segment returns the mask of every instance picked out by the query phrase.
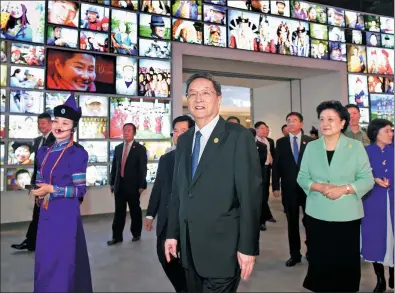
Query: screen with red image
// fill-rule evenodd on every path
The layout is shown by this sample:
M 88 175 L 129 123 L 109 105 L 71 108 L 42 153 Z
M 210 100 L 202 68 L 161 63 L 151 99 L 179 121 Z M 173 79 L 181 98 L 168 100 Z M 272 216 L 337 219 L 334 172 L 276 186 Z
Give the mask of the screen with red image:
M 46 75 L 47 85 L 47 89 L 54 90 L 60 90 L 86 92 L 105 93 L 115 93 L 115 80 L 114 76 L 115 68 L 115 57 L 106 55 L 107 56 L 88 53 L 83 53 L 68 51 L 64 51 L 52 49 L 47 49 L 47 70 Z

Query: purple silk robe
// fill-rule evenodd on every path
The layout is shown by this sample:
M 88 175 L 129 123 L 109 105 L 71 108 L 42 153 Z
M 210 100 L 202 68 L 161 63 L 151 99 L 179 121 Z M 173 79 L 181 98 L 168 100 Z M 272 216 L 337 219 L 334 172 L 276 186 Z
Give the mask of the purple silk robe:
M 87 153 L 80 145 L 72 145 L 66 150 L 53 171 L 51 184 L 54 185 L 55 193 L 50 194 L 48 209 L 43 208 L 44 200 L 41 200 L 40 216 L 39 221 L 35 257 L 34 292 L 93 292 L 92 285 L 90 267 L 84 231 L 80 213 L 80 203 L 78 198 L 84 196 L 86 192 L 86 183 L 85 179 L 88 157 Z M 37 154 L 38 169 L 36 183 L 50 183 L 50 173 L 57 160 L 70 140 L 59 143 L 55 143 L 52 150 L 48 147 L 44 146 L 40 148 Z M 50 153 L 44 166 L 42 162 L 50 149 Z
M 378 145 L 374 143 L 366 147 L 374 178 L 387 178 L 390 182 L 390 188 L 383 188 L 376 184 L 370 193 L 365 196 L 363 203 L 365 216 L 362 220 L 361 233 L 362 231 L 362 246 L 361 253 L 364 259 L 368 261 L 382 263 L 386 265 L 394 265 L 394 248 L 393 244 L 394 226 L 394 145 L 388 145 L 382 151 Z M 390 241 L 389 237 L 392 237 L 392 246 Z

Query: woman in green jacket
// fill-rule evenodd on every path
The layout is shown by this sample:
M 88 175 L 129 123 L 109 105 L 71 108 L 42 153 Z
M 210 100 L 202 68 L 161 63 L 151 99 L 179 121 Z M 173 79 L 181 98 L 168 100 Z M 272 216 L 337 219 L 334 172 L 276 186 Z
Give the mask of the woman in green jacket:
M 360 259 L 360 227 L 361 219 L 364 215 L 362 201 L 362 197 L 374 187 L 374 180 L 367 154 L 361 142 L 347 137 L 343 133 L 347 128 L 350 118 L 347 110 L 339 101 L 328 101 L 320 104 L 317 108 L 317 112 L 323 136 L 307 145 L 302 161 L 297 181 L 307 195 L 306 208 L 306 231 L 308 238 L 309 266 L 303 286 L 314 292 L 358 292 L 361 274 Z

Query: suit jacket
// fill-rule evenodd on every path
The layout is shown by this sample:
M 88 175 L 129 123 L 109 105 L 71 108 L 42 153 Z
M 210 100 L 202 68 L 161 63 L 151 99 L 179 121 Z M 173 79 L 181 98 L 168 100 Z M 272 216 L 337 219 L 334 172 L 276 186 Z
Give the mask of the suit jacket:
M 290 136 L 288 135 L 277 140 L 276 145 L 276 152 L 273 163 L 272 186 L 273 191 L 280 190 L 280 180 L 283 200 L 286 206 L 296 204 L 298 204 L 298 196 L 306 196 L 299 186 L 296 181 L 305 149 L 307 144 L 313 140 L 311 137 L 302 134 L 301 139 L 298 161 L 296 164 L 291 147 Z
M 157 224 L 156 233 L 158 237 L 162 235 L 166 236 L 167 225 L 168 215 L 168 206 L 170 199 L 171 194 L 173 177 L 175 158 L 175 150 L 172 151 L 161 156 L 158 167 L 156 179 L 153 188 L 151 192 L 150 198 L 147 210 L 147 216 L 157 217 Z
M 249 130 L 238 124 L 228 123 L 221 116 L 205 147 L 198 165 L 194 178 L 191 178 L 192 148 L 195 129 L 194 127 L 179 137 L 177 146 L 168 224 L 167 239 L 180 239 L 181 259 L 184 267 L 188 269 L 188 261 L 186 251 L 187 247 L 191 252 L 196 270 L 200 276 L 208 278 L 225 278 L 234 276 L 238 265 L 237 256 L 237 251 L 247 255 L 259 255 L 259 223 L 261 210 L 262 190 L 262 177 L 258 154 L 254 140 Z M 187 231 L 189 231 L 190 246 L 187 246 Z
M 262 171 L 262 180 L 265 174 L 265 165 L 267 158 L 268 155 L 267 146 L 266 144 L 259 142 L 261 141 L 256 141 L 256 147 L 258 152 L 260 163 L 260 164 Z
M 34 170 L 31 179 L 31 183 L 32 185 L 35 184 L 36 180 L 37 172 L 38 169 L 36 163 L 36 158 L 40 143 L 41 143 L 43 136 L 40 136 L 34 139 L 33 148 L 34 154 L 35 152 L 34 159 Z M 45 142 L 46 143 L 41 146 L 52 146 L 56 140 L 54 136 L 51 131 L 51 133 L 48 136 Z
M 347 137 L 342 133 L 329 166 L 325 144 L 324 137 L 310 142 L 307 146 L 302 160 L 300 169 L 297 180 L 298 184 L 302 187 L 307 196 L 306 207 L 306 213 L 314 218 L 325 221 L 335 221 L 337 222 L 350 221 L 362 218 L 364 214 L 362 202 L 362 197 L 373 188 L 375 182 L 372 173 L 372 169 L 365 148 L 361 142 Z M 350 194 L 342 195 L 339 199 L 335 200 L 329 199 L 317 191 L 311 191 L 310 189 L 313 182 L 333 184 L 338 186 L 349 184 L 354 188 L 356 194 Z
M 147 173 L 147 152 L 145 147 L 134 140 L 129 152 L 126 162 L 124 172 L 124 179 L 128 182 L 128 186 L 132 193 L 138 192 L 139 188 L 146 189 L 147 187 L 147 183 L 146 179 Z M 111 175 L 111 190 L 114 192 L 115 196 L 118 194 L 120 181 L 121 177 L 120 175 L 122 160 L 124 142 L 115 147 L 113 160 L 112 164 Z
M 273 160 L 274 158 L 276 153 L 276 149 L 274 140 L 272 138 L 266 137 L 267 141 L 268 140 L 270 147 L 270 153 L 271 153 Z M 268 165 L 271 167 L 272 167 L 272 164 Z

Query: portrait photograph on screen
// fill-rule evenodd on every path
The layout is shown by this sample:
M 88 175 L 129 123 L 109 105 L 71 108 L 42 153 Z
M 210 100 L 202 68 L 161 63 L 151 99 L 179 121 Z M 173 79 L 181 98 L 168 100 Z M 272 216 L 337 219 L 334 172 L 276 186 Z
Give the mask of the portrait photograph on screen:
M 10 113 L 38 114 L 40 114 L 43 112 L 44 104 L 44 93 L 42 92 L 31 91 L 19 90 L 11 90 L 10 93 L 9 105 L 9 109 Z
M 46 78 L 47 82 L 47 89 L 52 90 L 81 91 L 79 92 L 111 93 L 115 93 L 114 79 L 115 65 L 115 56 L 101 55 L 86 53 L 82 53 L 70 51 L 64 51 L 52 49 L 47 49 L 47 74 Z
M 367 75 L 348 74 L 348 81 L 349 101 L 350 103 L 355 104 L 359 107 L 369 107 L 368 86 Z
M 226 26 L 222 26 L 211 24 L 204 24 L 204 45 L 214 46 L 219 47 L 226 47 L 226 30 L 227 32 Z
M 364 15 L 358 12 L 349 11 L 345 11 L 345 26 L 348 28 L 359 30 L 365 30 L 365 26 Z
M 327 22 L 327 9 L 325 6 L 312 4 L 313 3 L 308 3 L 303 1 L 299 1 L 291 0 L 290 2 L 291 8 L 290 6 L 291 12 L 291 17 L 301 20 L 309 21 L 319 23 L 326 24 Z
M 329 34 L 329 41 L 338 42 L 346 42 L 345 31 L 343 28 L 335 27 L 328 27 L 329 31 L 328 36 Z
M 174 19 L 173 17 L 172 22 L 173 22 L 172 29 L 172 40 L 175 41 L 186 43 L 198 44 L 202 44 L 203 40 L 203 23 L 191 21 L 180 19 Z
M 369 15 L 365 15 L 364 17 L 365 21 L 365 30 L 373 32 L 380 32 L 380 17 L 378 16 Z
M 122 95 L 131 95 L 129 96 L 137 95 L 137 59 L 131 58 L 129 57 L 117 56 L 116 77 L 116 93 Z
M 384 93 L 385 89 L 385 79 L 384 77 L 376 76 L 368 76 L 368 89 L 369 93 Z
M 78 30 L 74 29 L 67 28 L 59 26 L 54 26 L 48 25 L 47 28 L 47 45 L 52 46 L 56 46 L 68 48 L 72 48 L 76 49 L 78 46 Z
M 102 96 L 101 96 L 80 95 L 79 98 L 79 104 L 81 108 L 82 112 L 82 116 L 97 117 L 107 117 L 108 115 L 108 97 Z
M 6 89 L 2 88 L 0 90 L 0 109 L 3 114 L 6 110 L 6 102 L 7 96 Z
M 45 56 L 45 50 L 44 46 L 39 46 L 31 45 L 20 43 L 12 43 L 11 48 L 11 56 L 10 61 L 14 64 L 20 64 L 32 66 L 44 66 Z
M 159 161 L 160 157 L 165 154 L 167 149 L 171 148 L 171 143 L 170 141 L 156 142 L 149 142 L 145 141 L 140 144 L 144 145 L 147 150 L 147 157 L 149 161 Z
M 169 18 L 156 15 L 140 14 L 139 17 L 140 22 L 139 23 L 139 36 L 142 37 L 157 39 L 164 40 L 170 40 L 171 36 L 171 19 Z
M 394 94 L 394 77 L 386 77 L 385 80 L 385 93 Z
M 337 61 L 346 62 L 347 60 L 347 53 L 346 44 L 335 42 L 329 42 L 329 56 L 330 60 Z
M 380 30 L 382 33 L 393 34 L 394 34 L 394 18 L 380 17 Z
M 279 1 L 271 0 L 271 6 L 270 4 L 271 14 L 276 15 L 284 16 L 286 17 L 290 17 L 290 5 L 289 0 L 283 1 Z
M 110 97 L 110 139 L 123 139 L 123 127 L 125 123 L 135 123 L 136 129 L 139 122 L 140 104 L 140 99 L 138 98 L 130 99 L 132 98 L 116 97 Z M 111 152 L 111 145 L 110 147 L 110 154 Z
M 204 12 L 203 21 L 208 22 L 216 24 L 220 24 L 225 25 L 226 23 L 226 10 L 225 8 L 220 6 L 204 5 L 203 7 Z
M 79 134 L 78 138 L 81 139 L 103 139 L 108 138 L 107 119 L 108 118 L 86 117 L 82 117 L 79 122 Z
M 0 62 L 2 63 L 6 63 L 7 61 L 7 43 L 8 45 L 7 41 L 0 41 Z
M 45 98 L 45 112 L 49 113 L 52 117 L 53 115 L 53 110 L 56 106 L 64 104 L 69 97 L 70 97 L 70 93 L 63 93 L 47 92 Z M 76 102 L 78 105 L 78 100 L 76 95 L 75 98 Z
M 381 43 L 382 47 L 388 48 L 390 49 L 394 49 L 394 44 L 395 46 L 394 39 L 394 35 L 384 34 L 382 34 L 381 37 Z
M 147 173 L 146 180 L 148 184 L 151 184 L 155 182 L 157 174 L 158 163 L 148 163 L 147 166 Z
M 108 162 L 108 142 L 106 141 L 81 141 L 78 143 L 84 147 L 84 148 L 88 153 L 88 163 L 104 163 Z
M 368 73 L 374 74 L 389 75 L 394 75 L 394 50 L 388 49 L 375 48 L 367 47 Z
M 15 40 L 38 43 L 44 43 L 44 36 L 45 32 L 44 28 L 45 22 L 45 1 L 8 1 L 2 0 L 0 6 L 1 10 L 0 15 L 1 15 L 0 30 L 0 37 L 11 40 Z
M 327 13 L 328 17 L 328 24 L 331 25 L 341 27 L 345 27 L 345 14 L 344 10 L 341 9 L 328 7 Z
M 162 61 L 143 59 L 139 59 L 139 87 L 138 94 L 139 96 L 154 97 L 159 97 L 166 98 L 170 96 L 171 83 L 171 63 L 166 61 Z
M 39 68 L 35 67 L 25 67 L 11 66 L 10 75 L 10 87 L 24 88 L 31 89 L 44 89 L 44 69 Z
M 0 67 L 0 86 L 4 86 L 4 88 L 7 84 L 7 65 L 5 65 L 1 64 Z
M 130 10 L 138 10 L 138 0 L 126 0 L 128 1 L 122 0 L 111 0 L 111 6 L 115 7 L 122 8 Z
M 80 28 L 95 31 L 99 31 L 108 32 L 109 9 L 109 8 L 101 6 L 97 6 L 85 3 L 81 3 L 81 11 Z M 108 24 L 102 27 L 102 20 L 104 24 Z
M 249 1 L 243 0 L 230 0 L 227 2 L 227 6 L 230 7 L 246 10 L 250 11 L 259 12 L 267 14 L 270 13 L 270 0 L 253 0 Z M 217 3 L 213 3 L 211 4 L 215 4 Z
M 173 0 L 172 3 L 172 16 L 174 17 L 187 19 L 194 20 L 202 20 L 202 1 L 200 0 Z
M 366 40 L 365 36 L 366 36 L 365 32 L 354 30 L 345 30 L 346 34 L 346 42 L 350 44 L 361 45 L 366 45 Z
M 35 156 L 33 148 L 33 142 L 31 141 L 12 141 L 8 142 L 8 165 L 33 165 L 34 163 L 34 158 Z
M 205 3 L 219 5 L 225 5 L 223 6 L 227 5 L 227 0 L 201 0 Z M 231 1 L 234 2 L 238 2 L 236 1 Z M 255 1 L 257 0 L 253 0 Z
M 311 53 L 310 57 L 317 59 L 328 60 L 329 58 L 328 46 L 328 42 L 326 41 L 312 39 L 311 42 Z
M 318 24 L 314 23 L 310 23 L 310 36 L 315 39 L 324 40 L 328 40 L 328 27 L 325 25 Z
M 143 38 L 139 39 L 139 56 L 143 57 L 147 57 L 165 59 L 170 59 L 171 57 L 171 42 L 161 41 L 153 39 L 141 39 Z
M 40 135 L 41 135 L 38 130 L 37 127 L 37 116 L 13 115 L 9 115 L 8 136 L 9 138 L 28 139 L 33 139 Z
M 394 95 L 382 94 L 371 94 L 370 97 L 371 120 L 378 118 L 381 119 L 385 119 L 390 121 L 394 124 Z
M 260 18 L 259 14 L 250 13 L 236 10 L 228 9 L 228 47 L 233 48 L 254 51 L 254 46 L 258 52 L 258 47 L 253 45 L 255 45 L 255 40 L 259 33 L 260 22 Z M 263 18 L 262 21 L 267 19 L 268 18 Z M 269 27 L 270 24 L 265 26 Z
M 155 14 L 164 15 L 170 16 L 171 8 L 171 0 L 142 0 L 141 3 L 141 10 L 142 12 Z
M 366 45 L 368 46 L 379 47 L 381 44 L 381 35 L 380 33 L 372 32 L 366 32 Z
M 366 49 L 366 47 L 362 46 L 352 45 L 347 45 L 347 60 L 348 72 L 361 73 L 367 73 Z
M 32 175 L 34 170 L 30 167 L 27 168 L 23 167 L 20 167 L 16 168 L 8 168 L 7 171 L 7 190 L 25 190 L 25 186 L 30 184 Z
M 84 50 L 96 52 L 103 52 L 108 53 L 109 51 L 109 40 L 108 35 L 107 33 L 103 33 L 90 31 L 80 31 L 80 46 L 79 46 L 81 50 Z
M 86 185 L 89 186 L 100 186 L 107 185 L 108 183 L 108 166 L 88 166 L 86 172 Z
M 370 121 L 370 113 L 369 108 L 360 108 L 360 120 L 359 124 L 363 127 L 367 127 Z
M 137 14 L 135 13 L 112 9 L 111 26 L 111 44 L 112 52 L 114 53 L 137 56 Z M 141 21 L 140 24 L 141 27 Z
M 47 20 L 49 24 L 55 24 L 72 27 L 79 27 L 79 11 L 80 5 L 78 2 L 72 1 L 51 0 L 47 2 L 48 16 Z
M 0 115 L 0 138 L 5 138 L 5 117 L 4 115 Z

